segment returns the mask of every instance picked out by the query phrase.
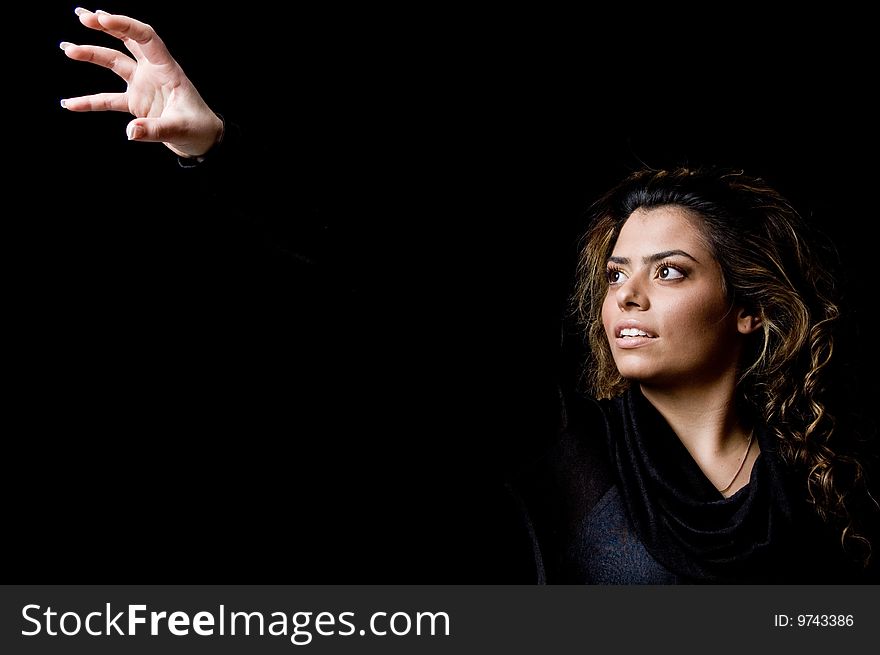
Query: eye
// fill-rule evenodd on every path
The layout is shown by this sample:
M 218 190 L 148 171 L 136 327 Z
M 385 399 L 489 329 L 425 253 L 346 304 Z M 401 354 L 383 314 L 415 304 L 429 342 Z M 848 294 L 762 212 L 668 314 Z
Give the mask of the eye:
M 681 279 L 687 276 L 682 271 L 674 266 L 667 264 L 661 264 L 658 268 L 657 277 L 662 280 L 670 280 Z
M 617 268 L 609 268 L 606 272 L 607 281 L 611 285 L 616 285 L 621 284 L 627 279 L 627 275 L 621 270 Z

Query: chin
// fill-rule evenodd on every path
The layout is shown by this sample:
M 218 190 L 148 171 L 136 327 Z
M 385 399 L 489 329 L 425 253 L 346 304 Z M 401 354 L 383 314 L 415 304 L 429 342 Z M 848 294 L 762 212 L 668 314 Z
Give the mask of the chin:
M 628 375 L 621 372 L 621 376 L 628 382 L 632 384 L 650 384 L 654 379 L 652 376 L 633 374 Z
M 646 362 L 628 361 L 624 361 L 620 362 L 616 361 L 615 363 L 620 374 L 623 378 L 633 382 L 644 382 L 656 377 L 658 374 L 656 367 L 648 365 Z

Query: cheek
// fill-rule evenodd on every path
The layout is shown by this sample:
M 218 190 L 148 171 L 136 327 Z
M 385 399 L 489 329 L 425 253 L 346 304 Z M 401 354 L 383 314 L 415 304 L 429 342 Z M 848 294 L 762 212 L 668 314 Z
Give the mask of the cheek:
M 724 298 L 711 295 L 678 299 L 670 302 L 663 317 L 665 331 L 672 334 L 679 335 L 692 341 L 695 346 L 697 342 L 713 342 L 723 338 L 728 331 L 729 323 L 725 318 L 730 314 L 730 309 Z

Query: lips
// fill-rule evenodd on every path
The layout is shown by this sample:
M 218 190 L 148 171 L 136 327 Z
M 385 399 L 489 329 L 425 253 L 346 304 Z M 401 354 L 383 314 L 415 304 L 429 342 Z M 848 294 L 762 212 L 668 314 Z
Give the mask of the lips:
M 630 349 L 639 348 L 653 344 L 658 337 L 658 335 L 639 321 L 631 319 L 627 319 L 618 323 L 614 329 L 615 338 L 614 343 L 619 349 Z

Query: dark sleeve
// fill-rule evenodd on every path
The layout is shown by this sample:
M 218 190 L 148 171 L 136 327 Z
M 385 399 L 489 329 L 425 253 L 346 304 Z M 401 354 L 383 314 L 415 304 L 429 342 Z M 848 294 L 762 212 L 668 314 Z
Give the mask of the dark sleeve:
M 561 400 L 560 412 L 563 417 L 556 442 L 542 454 L 516 474 L 511 480 L 510 490 L 519 507 L 523 528 L 530 538 L 535 565 L 535 576 L 537 584 L 564 584 L 582 582 L 585 577 L 580 556 L 579 535 L 585 519 L 613 483 L 606 453 L 605 422 L 600 406 L 589 399 L 574 398 Z
M 338 180 L 307 151 L 298 152 L 288 140 L 279 144 L 275 151 L 261 133 L 237 122 L 236 117 L 219 114 L 224 122 L 223 138 L 205 156 L 198 159 L 178 157 L 180 192 L 193 198 L 191 204 L 203 216 L 211 216 L 206 229 L 219 231 L 227 240 L 247 249 L 258 250 L 300 275 L 313 277 L 331 286 L 345 279 L 346 251 L 348 247 L 339 197 L 327 189 Z

